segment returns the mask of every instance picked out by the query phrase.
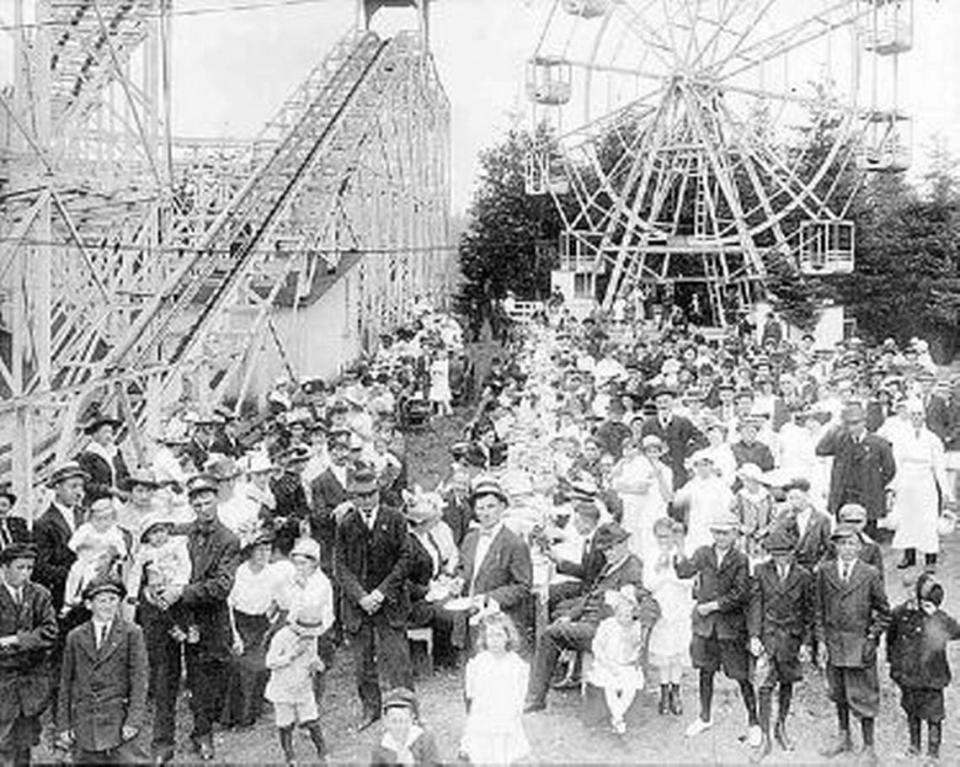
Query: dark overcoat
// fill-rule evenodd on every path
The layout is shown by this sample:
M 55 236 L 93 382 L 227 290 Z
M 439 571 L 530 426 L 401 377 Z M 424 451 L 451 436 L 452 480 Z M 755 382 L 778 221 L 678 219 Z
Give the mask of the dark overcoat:
M 357 632 L 367 614 L 359 605 L 360 599 L 377 589 L 385 596 L 379 613 L 391 627 L 402 628 L 406 623 L 411 607 L 406 579 L 410 568 L 411 552 L 406 520 L 397 511 L 381 506 L 377 511 L 373 530 L 369 529 L 360 512 L 355 508 L 348 512 L 336 529 L 336 575 L 342 589 L 341 615 L 346 629 L 351 632 Z
M 678 489 L 686 483 L 689 477 L 685 462 L 697 449 L 708 447 L 708 441 L 689 419 L 674 414 L 664 430 L 659 418 L 653 417 L 644 421 L 641 428 L 641 436 L 654 435 L 660 437 L 667 447 L 667 453 L 662 460 L 671 467 L 673 474 L 674 490 Z
M 802 643 L 809 643 L 813 635 L 813 575 L 809 570 L 795 563 L 790 566 L 786 579 L 781 580 L 775 562 L 770 561 L 760 564 L 755 570 L 747 619 L 747 629 L 749 635 L 760 639 L 767 654 L 778 661 L 787 662 L 796 660 Z
M 198 522 L 192 525 L 188 537 L 188 550 L 191 561 L 192 571 L 190 580 L 182 592 L 180 602 L 192 611 L 199 630 L 200 640 L 196 647 L 198 652 L 209 657 L 224 660 L 231 656 L 232 639 L 227 602 L 240 561 L 239 539 L 217 519 L 207 525 L 203 525 Z
M 863 668 L 875 665 L 877 642 L 890 623 L 890 611 L 881 573 L 875 568 L 857 559 L 846 583 L 841 580 L 837 561 L 824 562 L 817 569 L 815 576 L 815 629 L 818 643 L 826 645 L 830 665 L 841 668 Z
M 951 674 L 947 658 L 946 647 L 948 641 L 960 639 L 960 624 L 940 609 L 928 616 L 911 601 L 899 606 L 893 610 L 887 633 L 886 645 L 891 677 L 899 686 L 910 688 L 943 689 L 951 682 Z
M 46 587 L 51 593 L 55 609 L 58 613 L 63 604 L 65 585 L 70 568 L 76 560 L 76 555 L 68 545 L 72 532 L 61 511 L 56 505 L 52 505 L 34 522 L 34 538 L 38 553 L 34 574 L 36 582 Z M 75 522 L 78 526 L 82 522 L 80 510 L 75 510 Z
M 696 603 L 701 604 L 717 601 L 719 608 L 707 615 L 701 615 L 697 610 L 693 610 L 692 629 L 695 636 L 710 637 L 716 632 L 717 639 L 746 640 L 746 616 L 750 599 L 749 565 L 746 555 L 734 547 L 726 553 L 719 568 L 715 548 L 711 546 L 701 546 L 688 558 L 677 558 L 675 565 L 677 575 L 681 578 L 699 577 L 695 591 Z
M 116 617 L 100 649 L 96 647 L 93 622 L 89 620 L 68 633 L 62 661 L 57 712 L 58 731 L 72 730 L 76 747 L 84 751 L 99 752 L 115 749 L 123 742 L 121 731 L 124 725 L 140 730 L 144 723 L 149 672 L 146 648 L 141 628 Z
M 76 456 L 76 462 L 86 471 L 89 477 L 84 483 L 87 504 L 100 499 L 112 497 L 114 489 L 124 486 L 124 482 L 130 475 L 121 452 L 118 451 L 114 457 L 112 468 L 104 457 L 87 449 Z
M 38 717 L 46 708 L 50 700 L 51 674 L 49 655 L 58 637 L 58 628 L 52 599 L 48 590 L 39 584 L 28 582 L 23 587 L 21 604 L 17 606 L 6 587 L 0 584 L 0 636 L 18 635 L 18 644 L 10 648 L 0 648 L 0 722 L 9 722 L 19 717 Z
M 870 519 L 877 519 L 886 515 L 885 494 L 886 488 L 895 475 L 896 469 L 891 447 L 888 441 L 874 434 L 866 433 L 858 444 L 846 430 L 841 427 L 832 429 L 823 436 L 816 447 L 816 455 L 821 456 L 833 456 L 828 503 L 828 512 L 835 514 L 844 503 L 856 502 L 864 506 Z

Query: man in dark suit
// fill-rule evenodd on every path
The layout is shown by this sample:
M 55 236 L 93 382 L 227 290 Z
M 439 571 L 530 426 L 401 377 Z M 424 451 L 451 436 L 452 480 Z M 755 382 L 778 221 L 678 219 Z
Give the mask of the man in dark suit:
M 106 497 L 111 497 L 121 494 L 120 488 L 129 476 L 129 471 L 115 440 L 117 430 L 121 425 L 121 421 L 99 413 L 85 426 L 84 433 L 91 439 L 82 452 L 78 454 L 76 461 L 89 476 L 85 487 L 87 504 Z
M 693 424 L 690 420 L 682 416 L 674 414 L 675 394 L 671 389 L 663 388 L 655 393 L 654 401 L 657 412 L 656 417 L 645 420 L 641 428 L 641 436 L 652 434 L 657 436 L 667 445 L 667 453 L 663 460 L 671 467 L 673 474 L 674 490 L 679 489 L 688 481 L 688 474 L 685 462 L 697 449 L 708 447 L 708 442 L 705 437 Z
M 796 563 L 812 572 L 829 551 L 832 522 L 829 517 L 816 509 L 809 499 L 810 482 L 804 478 L 796 478 L 782 488 L 786 494 L 786 505 L 772 526 L 796 537 L 795 556 Z
M 759 718 L 763 741 L 758 755 L 762 758 L 771 753 L 770 728 L 774 687 L 778 689 L 778 712 L 774 735 L 782 750 L 793 751 L 794 745 L 787 733 L 786 722 L 791 704 L 793 685 L 802 679 L 801 647 L 809 657 L 809 645 L 813 632 L 813 577 L 811 572 L 795 562 L 795 539 L 785 530 L 777 529 L 764 538 L 764 547 L 771 555 L 772 559 L 759 565 L 755 572 L 747 617 L 747 630 L 750 637 L 750 651 L 756 657 L 766 656 L 769 670 L 759 684 Z
M 890 443 L 881 437 L 867 432 L 864 410 L 859 404 L 849 404 L 843 412 L 843 424 L 828 431 L 821 439 L 816 448 L 816 455 L 833 457 L 828 503 L 828 511 L 834 515 L 842 506 L 850 503 L 862 505 L 867 511 L 868 519 L 866 530 L 873 539 L 877 538 L 877 521 L 886 514 L 885 491 L 894 476 L 896 469 Z
M 218 417 L 220 421 L 219 428 L 214 437 L 209 452 L 224 455 L 238 459 L 242 457 L 246 451 L 238 436 L 237 420 L 235 414 L 229 407 L 219 406 L 214 409 L 214 415 Z
M 143 734 L 149 672 L 147 653 L 141 628 L 117 615 L 126 590 L 121 582 L 108 577 L 99 577 L 90 582 L 84 591 L 84 600 L 92 618 L 71 631 L 67 638 L 61 671 L 57 712 L 57 731 L 63 746 L 73 750 L 74 763 L 122 764 L 143 763 L 146 759 Z
M 191 576 L 186 586 L 168 585 L 160 595 L 156 609 L 143 614 L 147 606 L 142 606 L 141 623 L 148 634 L 153 634 L 158 641 L 151 641 L 151 664 L 154 668 L 159 689 L 154 691 L 156 709 L 154 719 L 153 746 L 155 761 L 164 763 L 172 758 L 175 739 L 175 709 L 181 669 L 181 648 L 167 632 L 156 638 L 155 624 L 160 617 L 157 613 L 179 603 L 195 616 L 199 632 L 199 642 L 186 645 L 187 684 L 191 692 L 190 705 L 194 724 L 190 741 L 202 761 L 214 759 L 212 727 L 220 712 L 225 691 L 226 663 L 231 656 L 232 638 L 227 600 L 240 559 L 239 542 L 236 536 L 219 521 L 217 514 L 218 481 L 212 476 L 200 474 L 188 482 L 188 497 L 197 519 L 187 530 L 187 545 L 191 563 Z
M 554 562 L 557 574 L 569 576 L 574 579 L 550 585 L 548 603 L 551 610 L 566 600 L 573 599 L 580 596 L 589 584 L 593 583 L 606 562 L 604 553 L 597 545 L 597 532 L 600 510 L 594 502 L 580 502 L 575 505 L 572 523 L 577 533 L 582 538 L 581 557 L 575 562 L 560 557 L 552 547 L 547 552 L 547 556 Z
M 562 650 L 571 649 L 577 652 L 589 651 L 601 620 L 611 614 L 604 597 L 608 591 L 618 591 L 629 584 L 634 588 L 639 605 L 639 617 L 644 633 L 641 644 L 645 646 L 649 631 L 660 616 L 660 607 L 642 584 L 642 563 L 629 549 L 630 534 L 616 523 L 607 523 L 599 528 L 596 534 L 598 548 L 604 552 L 605 564 L 583 595 L 572 603 L 569 610 L 550 624 L 538 637 L 527 694 L 525 711 L 529 712 L 543 710 L 546 706 L 546 696 L 553 671 Z
M 30 764 L 31 748 L 38 744 L 41 732 L 40 718 L 49 704 L 51 685 L 49 655 L 57 639 L 58 629 L 51 595 L 47 589 L 30 581 L 37 555 L 35 549 L 27 544 L 13 544 L 0 551 L 0 573 L 2 580 L 0 587 L 0 761 L 4 764 Z
M 0 550 L 12 544 L 29 542 L 32 538 L 25 519 L 9 515 L 17 502 L 17 495 L 13 493 L 9 484 L 1 484 L 0 489 Z
M 675 560 L 675 571 L 680 578 L 698 578 L 692 624 L 691 657 L 693 666 L 699 670 L 700 716 L 686 730 L 687 736 L 694 736 L 713 726 L 711 713 L 715 674 L 722 667 L 726 675 L 738 682 L 748 718 L 748 742 L 755 748 L 762 744 L 762 735 L 758 723 L 755 693 L 750 677 L 751 673 L 747 648 L 746 614 L 750 602 L 748 557 L 734 546 L 739 526 L 737 518 L 729 512 L 720 511 L 711 522 L 710 530 L 715 542 L 712 546 L 700 546 L 690 557 L 680 556 Z
M 836 705 L 839 728 L 838 739 L 821 753 L 825 756 L 832 757 L 851 751 L 850 711 L 862 720 L 863 754 L 869 762 L 876 763 L 874 744 L 875 719 L 879 711 L 880 695 L 877 665 L 877 646 L 890 621 L 891 614 L 881 575 L 877 570 L 859 559 L 861 540 L 859 532 L 854 525 L 843 523 L 838 525 L 832 536 L 839 552 L 836 562 L 824 562 L 817 570 L 815 577 L 815 627 L 819 645 L 818 662 L 826 671 L 830 698 Z
M 52 503 L 34 524 L 34 538 L 37 548 L 36 581 L 48 589 L 53 599 L 55 610 L 58 614 L 63 604 L 66 580 L 70 568 L 76 560 L 76 555 L 68 545 L 69 541 L 76 529 L 83 521 L 83 510 L 81 506 L 84 495 L 84 485 L 89 475 L 77 462 L 67 462 L 53 471 L 48 484 L 55 494 Z
M 281 453 L 280 460 L 283 466 L 283 472 L 270 480 L 270 488 L 276 503 L 272 520 L 273 530 L 276 536 L 276 547 L 282 554 L 288 554 L 292 548 L 296 539 L 300 536 L 309 516 L 310 511 L 302 475 L 311 454 L 307 446 L 300 444 L 293 444 Z
M 337 430 L 329 434 L 327 440 L 327 449 L 331 464 L 313 480 L 310 486 L 311 503 L 310 522 L 311 536 L 321 544 L 321 566 L 325 573 L 332 579 L 337 519 L 333 511 L 349 500 L 347 485 L 352 462 L 349 441 L 350 435 L 349 431 Z
M 532 623 L 532 564 L 528 546 L 523 540 L 502 523 L 502 518 L 508 505 L 508 498 L 496 479 L 481 476 L 474 484 L 470 499 L 479 527 L 468 532 L 461 546 L 459 573 L 463 580 L 465 594 L 472 598 L 477 609 L 494 603 L 513 620 L 521 636 L 526 640 Z M 465 646 L 464 625 L 457 625 L 454 635 L 454 645 L 460 647 Z
M 381 717 L 381 682 L 387 690 L 399 687 L 412 688 L 412 676 L 406 632 L 410 603 L 406 580 L 410 564 L 410 545 L 406 521 L 398 511 L 380 505 L 376 475 L 373 470 L 362 466 L 350 476 L 348 488 L 352 504 L 336 527 L 335 560 L 342 593 L 341 616 L 353 650 L 355 671 L 359 695 L 364 711 L 360 729 L 365 729 Z
M 774 458 L 770 447 L 758 439 L 761 421 L 757 418 L 752 417 L 740 422 L 740 439 L 731 445 L 731 450 L 734 456 L 738 468 L 750 463 L 757 466 L 764 472 L 771 471 L 774 467 Z

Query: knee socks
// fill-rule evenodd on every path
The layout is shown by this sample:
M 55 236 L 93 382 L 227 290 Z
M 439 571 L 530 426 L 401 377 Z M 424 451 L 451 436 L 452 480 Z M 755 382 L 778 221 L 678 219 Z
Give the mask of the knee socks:
M 707 723 L 711 720 L 712 708 L 712 702 L 714 687 L 714 672 L 702 668 L 699 673 L 700 718 Z
M 304 724 L 304 726 L 308 731 L 309 735 L 317 753 L 318 759 L 322 761 L 326 753 L 325 744 L 322 732 L 321 726 L 318 720 L 313 720 Z
M 778 696 L 778 721 L 782 723 L 785 722 L 789 714 L 792 697 L 792 683 L 783 682 L 780 685 Z
M 861 719 L 861 724 L 863 743 L 864 748 L 872 748 L 874 745 L 874 728 L 875 720 L 870 717 L 865 717 Z
M 756 694 L 753 686 L 750 681 L 746 679 L 738 680 L 748 718 L 748 725 L 753 726 L 758 724 Z
M 289 763 L 295 761 L 295 756 L 293 748 L 293 725 L 283 727 L 279 727 L 278 732 L 279 738 L 285 761 Z
M 848 736 L 850 729 L 850 711 L 848 705 L 837 703 L 837 711 L 838 723 L 840 732 Z

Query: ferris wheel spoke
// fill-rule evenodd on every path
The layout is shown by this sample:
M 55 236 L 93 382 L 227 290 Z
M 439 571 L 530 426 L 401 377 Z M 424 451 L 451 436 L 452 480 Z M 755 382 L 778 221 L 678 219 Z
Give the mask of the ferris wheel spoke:
M 646 10 L 656 4 L 656 0 L 647 0 L 642 9 L 635 9 L 630 4 L 625 2 L 616 6 L 621 12 L 623 22 L 634 31 L 644 45 L 649 46 L 668 72 L 674 70 L 678 63 L 675 50 L 669 38 L 665 38 L 655 28 L 645 21 L 643 14 Z M 670 54 L 670 56 L 664 56 L 663 52 Z
M 749 96 L 754 96 L 760 99 L 781 103 L 789 103 L 807 107 L 817 107 L 823 105 L 823 98 L 814 95 L 806 96 L 796 93 L 772 90 L 766 88 L 754 87 L 724 82 L 720 88 L 726 93 L 736 93 Z M 836 105 L 830 105 L 832 109 L 854 113 L 855 109 L 851 106 L 836 103 Z M 692 77 L 691 82 L 707 85 L 707 81 Z
M 784 30 L 757 41 L 744 48 L 742 43 L 708 68 L 708 72 L 723 82 L 749 71 L 774 58 L 781 58 L 792 51 L 803 47 L 855 22 L 862 14 L 848 0 L 844 0 L 818 14 L 814 14 L 800 22 Z M 723 71 L 735 58 L 748 62 L 728 71 Z
M 725 35 L 738 35 L 738 41 L 749 34 L 750 26 L 744 32 L 739 34 L 732 28 L 732 21 L 740 12 L 747 2 L 752 0 L 736 0 L 732 8 L 728 0 L 724 0 L 722 9 L 718 19 L 700 19 L 703 21 L 714 26 L 714 30 L 698 55 L 692 62 L 691 69 L 695 72 L 706 55 L 715 57 L 721 41 Z M 772 5 L 777 0 L 768 0 L 768 5 Z

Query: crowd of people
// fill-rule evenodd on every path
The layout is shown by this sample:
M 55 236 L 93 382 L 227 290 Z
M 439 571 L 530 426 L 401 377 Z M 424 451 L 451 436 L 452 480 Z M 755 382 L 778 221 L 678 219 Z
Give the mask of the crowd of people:
M 718 670 L 737 682 L 746 714 L 747 740 L 758 760 L 795 745 L 787 727 L 793 691 L 809 661 L 825 669 L 839 735 L 823 752 L 831 757 L 853 750 L 851 713 L 859 719 L 864 757 L 872 760 L 880 689 L 878 646 L 882 643 L 908 719 L 911 753 L 920 753 L 921 723 L 927 721 L 929 757 L 939 756 L 948 669 L 945 648 L 960 626 L 942 610 L 944 591 L 936 576 L 941 535 L 952 529 L 957 468 L 949 459 L 960 441 L 960 390 L 936 368 L 923 341 L 868 347 L 856 339 L 819 349 L 811 335 L 790 343 L 774 318 L 759 332 L 704 336 L 693 329 L 600 315 L 578 322 L 557 302 L 542 318 L 519 329 L 474 386 L 456 321 L 424 310 L 412 327 L 383 340 L 377 355 L 336 381 L 278 382 L 258 417 L 240 419 L 229 409 L 171 413 L 147 465 L 138 467 L 118 440 L 122 423 L 99 412 L 86 425 L 87 444 L 77 457 L 50 472 L 50 505 L 29 526 L 15 514 L 17 499 L 8 488 L 0 492 L 0 758 L 25 763 L 41 735 L 41 715 L 52 710 L 56 745 L 82 762 L 167 762 L 174 756 L 182 669 L 186 669 L 194 751 L 200 760 L 214 759 L 213 728 L 251 728 L 270 706 L 283 760 L 294 762 L 294 727 L 306 730 L 321 761 L 331 749 L 323 731 L 325 685 L 341 646 L 352 654 L 363 731 L 381 721 L 383 734 L 371 758 L 376 765 L 447 762 L 418 712 L 410 639 L 426 631 L 434 663 L 461 670 L 468 714 L 457 757 L 475 763 L 511 763 L 531 755 L 523 717 L 546 709 L 551 687 L 584 686 L 586 706 L 622 736 L 641 690 L 659 685 L 659 716 L 684 716 L 684 671 L 696 669 L 698 712 L 685 731 L 691 739 L 713 726 L 714 681 Z M 458 396 L 467 422 L 441 485 L 427 489 L 408 481 L 404 431 L 450 414 Z M 891 537 L 915 596 L 894 610 L 888 605 L 880 543 Z

